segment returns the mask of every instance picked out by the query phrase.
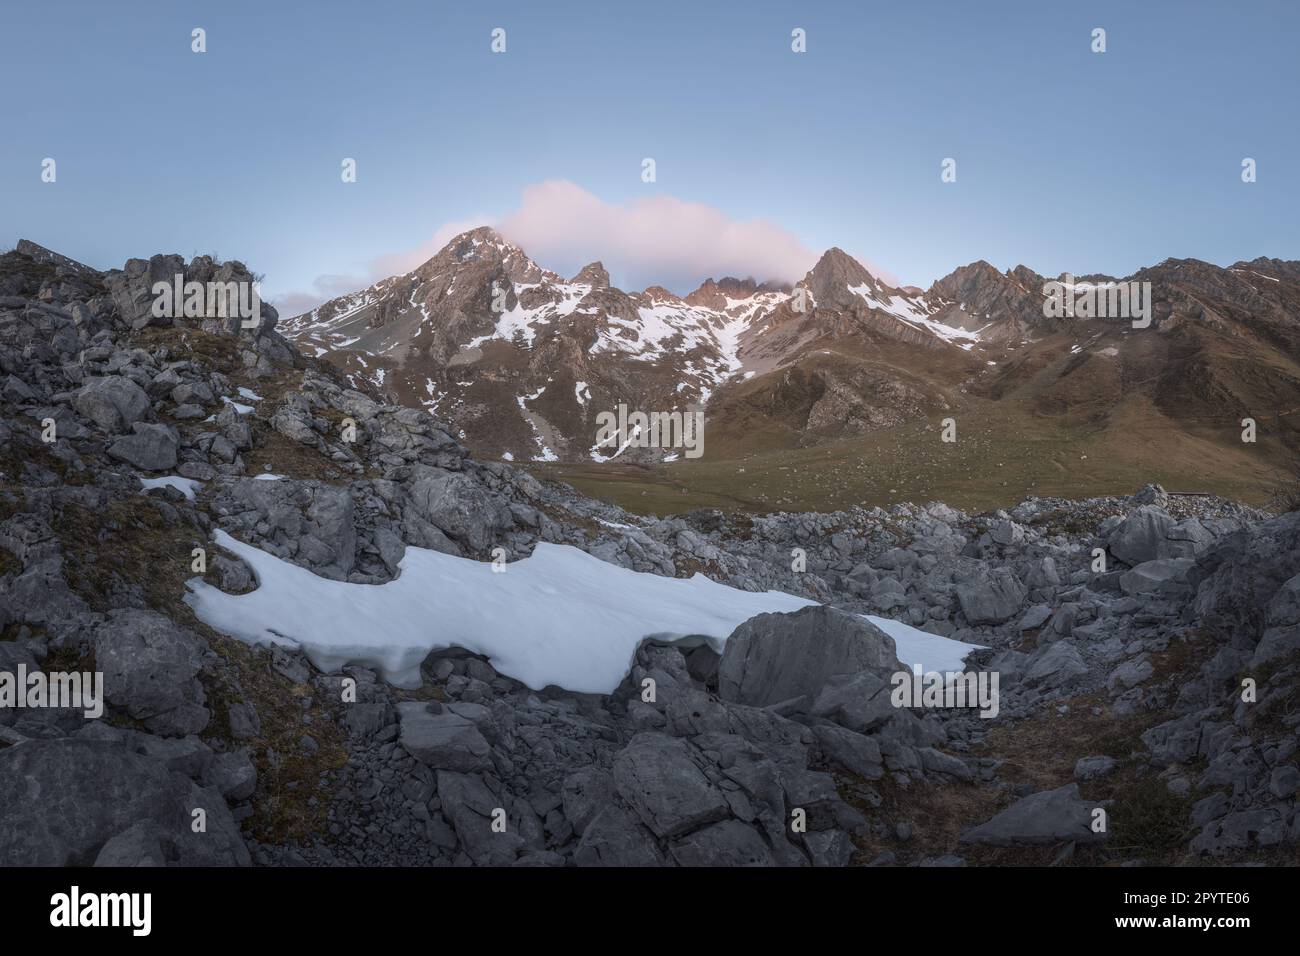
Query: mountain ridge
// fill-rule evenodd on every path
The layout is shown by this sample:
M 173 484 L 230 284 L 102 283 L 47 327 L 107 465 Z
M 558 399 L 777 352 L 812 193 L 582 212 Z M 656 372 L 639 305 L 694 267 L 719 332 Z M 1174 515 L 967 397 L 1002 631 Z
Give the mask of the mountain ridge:
M 1125 320 L 1048 317 L 1044 305 L 1051 280 L 1021 264 L 1001 272 L 983 259 L 958 268 L 926 289 L 892 286 L 842 249 L 830 247 L 800 281 L 786 285 L 732 277 L 708 278 L 684 297 L 654 285 L 635 293 L 615 288 L 598 260 L 568 279 L 544 268 L 488 226 L 459 234 L 422 265 L 280 323 L 286 337 L 346 373 L 454 421 L 479 455 L 518 461 L 603 463 L 609 450 L 595 445 L 596 415 L 623 405 L 644 411 L 704 411 L 711 441 L 731 454 L 839 440 L 970 409 L 972 395 L 1066 424 L 1107 427 L 1140 397 L 1157 405 L 1181 429 L 1198 430 L 1208 414 L 1225 430 L 1232 416 L 1300 405 L 1300 263 L 1261 258 L 1223 268 L 1194 259 L 1167 259 L 1118 281 L 1151 282 L 1149 336 Z M 620 459 L 647 464 L 677 459 L 678 449 L 629 448 Z M 1075 290 L 1111 277 L 1075 278 Z M 1288 422 L 1284 443 L 1296 441 Z

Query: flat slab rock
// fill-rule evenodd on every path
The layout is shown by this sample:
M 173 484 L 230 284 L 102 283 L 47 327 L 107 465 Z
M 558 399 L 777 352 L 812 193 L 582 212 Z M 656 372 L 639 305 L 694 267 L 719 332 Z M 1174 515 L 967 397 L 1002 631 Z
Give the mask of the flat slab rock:
M 397 708 L 400 720 L 399 744 L 413 757 L 431 768 L 466 773 L 492 768 L 490 745 L 473 721 L 446 708 L 440 713 L 431 713 L 426 702 L 410 701 L 398 704 Z
M 1000 846 L 1031 845 L 1048 845 L 1062 842 L 1097 843 L 1106 840 L 1107 834 L 1092 831 L 1093 813 L 1097 805 L 1082 799 L 1077 783 L 1027 796 L 985 822 L 963 833 L 960 842 Z
M 643 823 L 660 839 L 671 839 L 712 822 L 717 822 L 730 817 L 729 805 L 720 790 L 708 780 L 692 758 L 690 744 L 683 739 L 652 732 L 643 732 L 636 735 L 614 760 L 613 777 L 617 792 L 635 811 Z

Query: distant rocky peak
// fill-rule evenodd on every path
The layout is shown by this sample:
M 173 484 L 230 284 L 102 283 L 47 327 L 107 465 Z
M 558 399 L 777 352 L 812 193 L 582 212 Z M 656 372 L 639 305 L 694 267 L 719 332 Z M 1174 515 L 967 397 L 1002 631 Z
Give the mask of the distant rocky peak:
M 1027 291 L 1041 291 L 1046 279 L 1023 264 L 1018 265 L 1007 273 L 1008 278 Z
M 654 302 L 682 303 L 684 300 L 664 287 L 657 285 L 648 286 L 644 291 L 644 296 Z
M 445 248 L 450 249 L 455 257 L 462 262 L 472 258 L 499 258 L 512 251 L 519 252 L 518 248 L 507 242 L 491 227 L 484 226 L 467 231 L 453 238 Z
M 467 231 L 452 238 L 437 254 L 414 271 L 415 275 L 422 279 L 459 274 L 467 272 L 504 275 L 514 282 L 562 281 L 560 277 L 538 266 L 522 249 L 505 239 L 491 227 L 484 226 Z
M 877 298 L 892 288 L 873 274 L 860 262 L 836 246 L 826 251 L 800 283 L 811 292 L 818 307 L 850 309 L 862 303 L 864 294 L 872 298 Z
M 990 291 L 1000 289 L 1007 280 L 1006 276 L 985 260 L 976 260 L 955 270 L 932 284 L 932 290 L 949 299 L 964 301 L 981 298 Z
M 876 282 L 875 278 L 863 264 L 836 246 L 825 251 L 808 275 L 811 277 L 840 278 L 853 282 L 869 281 Z
M 569 281 L 573 284 L 588 284 L 594 289 L 604 289 L 610 287 L 610 277 L 608 272 L 601 261 L 594 261 L 585 266 Z
M 755 280 L 751 278 L 742 279 L 727 277 L 717 280 L 711 277 L 706 279 L 700 286 L 685 297 L 685 301 L 689 304 L 722 311 L 726 309 L 730 300 L 744 299 L 753 295 L 759 287 Z

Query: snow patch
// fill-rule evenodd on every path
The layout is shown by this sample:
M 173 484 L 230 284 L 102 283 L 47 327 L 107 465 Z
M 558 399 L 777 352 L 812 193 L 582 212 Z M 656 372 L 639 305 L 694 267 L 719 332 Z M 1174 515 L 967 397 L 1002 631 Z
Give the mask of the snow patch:
M 932 319 L 919 299 L 911 299 L 898 295 L 893 295 L 887 300 L 880 297 L 870 284 L 864 283 L 857 286 L 847 286 L 848 290 L 861 298 L 872 308 L 886 313 L 914 327 L 924 330 L 945 341 L 969 350 L 979 339 L 979 333 L 947 325 Z
M 378 586 L 328 580 L 237 540 L 218 529 L 214 542 L 243 559 L 253 570 L 260 587 L 244 595 L 230 595 L 196 577 L 188 580 L 185 600 L 206 624 L 249 643 L 299 647 L 319 669 L 330 673 L 353 662 L 376 668 L 392 683 L 409 689 L 421 685 L 419 666 L 430 651 L 456 646 L 487 656 L 497 670 L 537 690 L 551 683 L 579 693 L 611 693 L 629 672 L 636 649 L 647 638 L 668 641 L 701 635 L 716 652 L 739 624 L 760 613 L 794 611 L 817 602 L 776 591 L 756 593 L 728 587 L 699 574 L 684 580 L 638 572 L 609 564 L 573 547 L 540 542 L 531 555 L 494 572 L 491 564 L 407 546 L 396 580 Z M 960 671 L 965 656 L 977 648 L 886 619 L 867 617 L 896 641 L 899 660 L 927 671 Z
M 153 478 L 140 478 L 143 492 L 155 488 L 170 487 L 175 488 L 183 493 L 188 500 L 194 501 L 196 491 L 203 486 L 202 482 L 177 475 L 171 475 Z
M 226 396 L 222 396 L 223 402 L 232 406 L 239 415 L 248 414 L 254 411 L 254 407 L 234 401 Z

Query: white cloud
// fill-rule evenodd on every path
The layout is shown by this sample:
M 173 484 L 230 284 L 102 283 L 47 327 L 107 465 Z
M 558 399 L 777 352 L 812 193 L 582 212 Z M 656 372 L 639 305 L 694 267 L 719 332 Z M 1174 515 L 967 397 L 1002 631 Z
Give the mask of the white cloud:
M 309 290 L 297 291 L 274 295 L 269 300 L 280 315 L 287 318 L 310 310 L 324 302 L 341 295 L 356 291 L 376 280 L 341 274 L 326 274 L 317 277 Z

